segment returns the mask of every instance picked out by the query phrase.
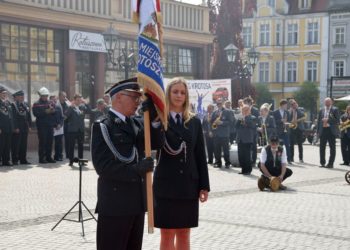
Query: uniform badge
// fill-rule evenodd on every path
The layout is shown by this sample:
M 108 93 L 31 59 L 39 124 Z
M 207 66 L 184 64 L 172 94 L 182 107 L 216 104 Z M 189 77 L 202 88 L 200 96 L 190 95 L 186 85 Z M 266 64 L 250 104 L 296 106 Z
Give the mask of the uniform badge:
M 121 124 L 122 120 L 119 118 L 115 118 L 114 121 L 116 124 Z

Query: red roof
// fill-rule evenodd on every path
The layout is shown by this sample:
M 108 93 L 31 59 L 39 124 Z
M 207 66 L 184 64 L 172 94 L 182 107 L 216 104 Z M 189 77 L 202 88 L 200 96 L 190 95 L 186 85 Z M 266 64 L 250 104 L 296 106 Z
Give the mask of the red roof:
M 309 0 L 312 1 L 311 6 L 311 8 L 307 9 L 299 9 L 299 8 L 298 4 L 300 0 L 287 0 L 287 1 L 289 5 L 289 9 L 288 14 L 291 15 L 299 14 L 310 13 L 327 12 L 330 0 Z

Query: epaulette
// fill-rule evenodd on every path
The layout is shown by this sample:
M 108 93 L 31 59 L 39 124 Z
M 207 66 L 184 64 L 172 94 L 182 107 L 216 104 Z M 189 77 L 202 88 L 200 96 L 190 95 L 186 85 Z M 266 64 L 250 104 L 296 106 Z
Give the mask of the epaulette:
M 98 118 L 100 119 L 95 120 L 94 123 L 95 124 L 103 123 L 106 119 L 107 121 L 107 117 L 105 117 L 101 116 L 101 117 Z

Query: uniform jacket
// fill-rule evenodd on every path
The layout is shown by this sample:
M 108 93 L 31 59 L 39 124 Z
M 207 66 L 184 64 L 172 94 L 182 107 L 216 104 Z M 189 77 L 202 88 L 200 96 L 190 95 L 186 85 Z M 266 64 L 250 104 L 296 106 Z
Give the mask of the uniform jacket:
M 222 110 L 216 110 L 213 114 L 211 120 L 211 127 L 213 123 L 220 114 L 221 112 L 221 119 L 220 119 L 223 123 L 219 125 L 218 125 L 217 129 L 214 129 L 213 131 L 213 135 L 217 137 L 229 137 L 230 133 L 230 127 L 232 124 L 232 112 L 224 108 L 220 109 Z
M 111 111 L 101 120 L 95 121 L 92 128 L 91 152 L 93 165 L 98 175 L 97 200 L 96 212 L 102 215 L 109 216 L 134 215 L 142 213 L 146 211 L 145 200 L 145 184 L 144 177 L 139 176 L 138 174 L 131 166 L 136 163 L 136 159 L 130 163 L 124 163 L 114 156 L 103 137 L 100 126 L 100 122 L 106 125 L 110 136 L 110 140 L 122 156 L 129 157 L 132 151 L 133 146 L 135 145 L 140 159 L 144 158 L 144 143 L 143 118 L 131 117 L 133 129 L 119 118 Z M 155 130 L 151 125 L 151 140 L 153 149 L 158 149 L 162 147 L 163 139 L 163 133 L 160 127 Z
M 14 127 L 14 129 L 19 129 L 21 133 L 27 133 L 32 124 L 32 120 L 30 111 L 29 107 L 27 103 L 14 102 L 11 105 L 13 113 L 14 123 L 13 121 Z
M 174 120 L 170 117 L 168 129 L 166 132 L 166 140 L 165 144 L 168 143 L 175 151 L 183 141 L 186 143 L 186 154 L 184 149 L 179 155 L 172 155 L 167 152 L 166 145 L 158 152 L 159 158 L 158 164 L 154 173 L 154 182 L 153 186 L 155 195 L 162 198 L 181 199 L 198 199 L 200 190 L 206 190 L 210 191 L 208 171 L 202 128 L 200 120 L 194 116 L 184 127 L 183 122 L 181 126 L 176 125 Z
M 332 133 L 336 137 L 340 135 L 339 126 L 340 116 L 339 111 L 337 107 L 331 106 L 331 108 L 329 114 L 329 118 L 328 122 Z M 325 110 L 325 108 L 321 108 L 318 114 L 318 119 L 317 134 L 318 132 L 321 137 L 323 130 L 323 124 L 322 120 L 324 116 Z
M 305 115 L 304 111 L 299 108 L 295 111 L 297 111 L 297 120 L 305 116 Z M 302 130 L 302 131 L 305 130 L 304 121 L 304 120 L 297 122 L 297 129 Z M 293 115 L 292 108 L 289 113 L 289 120 L 292 121 L 293 117 Z
M 237 120 L 236 123 L 236 139 L 238 143 L 252 143 L 254 142 L 256 133 L 257 133 L 256 128 L 256 117 L 252 115 L 247 115 L 249 116 L 244 117 L 244 122 L 241 120 Z
M 211 122 L 211 117 L 213 113 L 212 113 L 208 119 L 208 114 L 207 114 L 203 117 L 202 126 L 203 132 L 205 136 L 208 136 L 210 132 L 212 132 L 211 124 L 210 120 Z
M 68 133 L 80 132 L 84 132 L 85 126 L 84 121 L 86 113 L 89 113 L 90 111 L 89 107 L 86 105 L 83 104 L 78 107 L 79 111 L 78 111 L 76 107 L 71 106 L 67 109 L 65 114 L 66 118 L 67 130 Z
M 55 105 L 53 102 L 49 101 L 44 101 L 40 99 L 38 101 L 34 103 L 32 109 L 33 113 L 36 118 L 36 123 L 37 127 L 49 127 L 53 128 L 55 124 L 56 120 L 55 112 L 51 113 L 46 113 L 46 110 L 51 108 L 54 109 L 55 109 Z
M 344 138 L 342 137 L 346 137 L 350 138 L 350 128 L 348 128 L 342 131 L 341 132 L 341 137 Z M 342 122 L 347 122 L 345 121 L 350 120 L 350 115 L 349 115 L 346 113 L 342 115 L 340 119 L 341 119 Z
M 287 119 L 285 120 L 290 121 L 289 113 L 288 111 L 284 111 L 284 117 L 281 117 L 280 111 L 278 108 L 277 110 L 273 111 L 273 116 L 275 120 L 276 126 L 276 131 L 278 136 L 279 136 L 285 133 L 286 128 L 288 132 L 288 125 L 284 125 L 284 121 L 283 123 L 282 119 Z
M 8 101 L 4 101 L 0 99 L 0 128 L 2 133 L 12 133 L 14 127 L 13 120 L 13 115 L 11 105 Z
M 269 139 L 272 134 L 276 135 L 276 125 L 274 117 L 270 115 L 268 115 L 265 120 L 266 131 L 267 133 L 267 138 Z M 263 117 L 261 116 L 259 116 L 258 121 L 258 127 L 261 128 L 263 123 Z

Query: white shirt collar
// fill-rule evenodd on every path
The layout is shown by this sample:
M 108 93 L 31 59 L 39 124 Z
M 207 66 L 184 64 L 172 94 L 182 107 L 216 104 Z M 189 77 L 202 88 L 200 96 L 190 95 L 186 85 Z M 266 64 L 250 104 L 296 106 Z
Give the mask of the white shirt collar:
M 110 110 L 112 112 L 122 120 L 123 120 L 124 123 L 126 119 L 126 116 L 115 110 L 111 107 Z
M 177 113 L 173 111 L 170 111 L 170 114 L 174 121 L 176 121 L 176 115 L 179 114 L 180 116 L 180 120 L 182 120 L 182 113 Z

